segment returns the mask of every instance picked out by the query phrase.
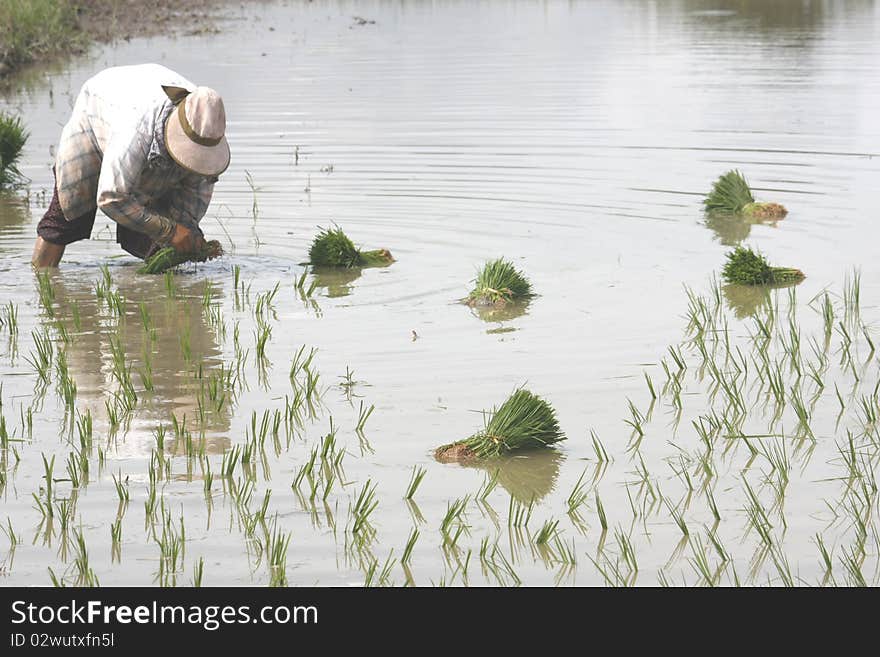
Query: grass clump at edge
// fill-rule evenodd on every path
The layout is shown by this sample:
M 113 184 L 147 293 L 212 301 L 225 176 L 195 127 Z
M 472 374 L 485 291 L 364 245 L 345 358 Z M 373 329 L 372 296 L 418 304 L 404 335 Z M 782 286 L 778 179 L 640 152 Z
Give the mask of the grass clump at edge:
M 84 41 L 81 24 L 78 19 L 77 4 L 68 0 L 0 0 L 0 75 L 23 64 L 42 59 L 49 55 L 82 48 Z
M 782 218 L 787 215 L 787 210 L 779 203 L 760 203 L 756 201 L 744 176 L 737 170 L 730 170 L 718 178 L 713 185 L 712 189 L 703 202 L 706 212 L 720 212 L 732 214 L 740 214 L 751 218 L 762 219 Z
M 163 248 L 146 260 L 138 270 L 138 274 L 159 274 L 186 262 L 203 262 L 214 259 L 223 255 L 223 248 L 218 240 L 205 241 L 203 248 L 195 252 L 184 254 L 179 253 L 172 247 Z
M 15 116 L 0 112 L 0 187 L 15 184 L 21 181 L 23 177 L 17 167 L 16 163 L 29 136 L 20 118 Z
M 745 247 L 739 246 L 727 254 L 727 261 L 722 270 L 722 277 L 726 282 L 736 284 L 749 286 L 782 284 L 799 282 L 806 277 L 800 269 L 770 266 L 765 257 L 761 254 Z
M 334 229 L 322 229 L 314 239 L 309 250 L 309 256 L 310 264 L 314 267 L 352 268 L 389 265 L 393 260 L 391 253 L 386 249 L 364 251 L 355 246 L 351 240 L 338 226 Z
M 472 306 L 483 305 L 503 305 L 510 302 L 528 299 L 533 295 L 531 285 L 526 276 L 509 261 L 503 258 L 499 258 L 485 264 L 475 280 L 475 286 L 465 300 L 467 304 Z
M 466 461 L 500 456 L 516 450 L 545 447 L 566 439 L 560 428 L 554 409 L 548 402 L 523 388 L 519 388 L 499 407 L 491 412 L 483 430 L 461 441 L 441 446 L 435 450 L 435 457 L 442 461 Z

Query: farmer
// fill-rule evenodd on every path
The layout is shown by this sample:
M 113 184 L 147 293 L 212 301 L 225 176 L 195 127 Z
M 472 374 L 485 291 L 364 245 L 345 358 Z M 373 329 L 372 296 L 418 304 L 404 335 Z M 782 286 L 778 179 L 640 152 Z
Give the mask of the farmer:
M 108 68 L 85 82 L 75 102 L 73 114 L 63 129 L 54 167 L 55 183 L 53 198 L 39 225 L 31 264 L 37 267 L 57 267 L 67 244 L 90 237 L 98 207 L 117 223 L 116 240 L 127 253 L 145 259 L 159 249 L 170 245 L 179 253 L 193 253 L 205 244 L 199 224 L 211 200 L 214 184 L 229 165 L 230 154 L 225 135 L 225 112 L 222 99 L 213 89 L 195 86 L 180 75 L 156 63 Z

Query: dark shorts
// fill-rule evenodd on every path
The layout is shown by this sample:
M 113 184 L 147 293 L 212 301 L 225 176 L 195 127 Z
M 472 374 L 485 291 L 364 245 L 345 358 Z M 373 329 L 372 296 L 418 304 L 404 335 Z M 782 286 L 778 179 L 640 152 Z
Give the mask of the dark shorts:
M 37 227 L 37 234 L 46 241 L 58 245 L 67 245 L 90 237 L 96 217 L 97 209 L 68 221 L 63 213 L 55 187 L 49 207 Z M 161 247 L 145 234 L 134 231 L 118 224 L 116 240 L 126 252 L 136 257 L 144 259 L 149 257 Z

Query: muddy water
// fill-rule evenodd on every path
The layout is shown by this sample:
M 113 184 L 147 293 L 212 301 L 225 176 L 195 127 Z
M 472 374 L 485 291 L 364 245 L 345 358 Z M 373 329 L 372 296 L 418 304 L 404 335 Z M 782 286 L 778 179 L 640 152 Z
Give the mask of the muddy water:
M 251 513 L 271 490 L 265 525 L 292 534 L 285 573 L 292 584 L 362 584 L 374 559 L 395 584 L 516 582 L 479 562 L 481 541 L 496 544 L 523 584 L 603 584 L 611 564 L 625 564 L 625 535 L 638 557 L 634 584 L 701 581 L 670 508 L 679 510 L 705 547 L 714 523 L 699 476 L 701 443 L 690 421 L 719 403 L 695 366 L 686 379 L 681 418 L 669 390 L 651 409 L 644 371 L 660 390 L 666 376 L 659 362 L 684 338 L 687 285 L 706 295 L 728 247 L 743 241 L 760 247 L 775 263 L 801 267 L 809 276 L 796 292 L 803 335 L 822 334 L 822 317 L 806 303 L 827 288 L 840 296 L 847 272 L 861 268 L 862 318 L 869 327 L 879 321 L 880 271 L 876 255 L 880 10 L 874 2 L 614 2 L 584 3 L 269 3 L 228 12 L 219 34 L 137 41 L 97 50 L 62 69 L 38 75 L 2 101 L 25 116 L 32 134 L 22 168 L 32 180 L 27 203 L 0 199 L 0 302 L 18 306 L 18 335 L 1 334 L 2 412 L 12 441 L 6 451 L 2 510 L 21 542 L 4 561 L 4 580 L 11 584 L 51 583 L 47 567 L 73 581 L 74 531 L 81 530 L 100 584 L 190 583 L 194 562 L 205 558 L 204 584 L 269 583 L 270 573 L 260 547 L 268 529 L 247 530 L 229 483 L 252 480 Z M 27 262 L 35 225 L 47 203 L 53 147 L 82 80 L 104 66 L 156 60 L 224 93 L 233 157 L 202 226 L 225 243 L 229 257 L 176 275 L 170 293 L 163 278 L 142 278 L 114 243 L 109 219 L 99 218 L 92 241 L 72 245 L 52 283 L 51 313 L 44 308 Z M 772 433 L 793 464 L 783 504 L 775 504 L 771 460 L 719 437 L 709 481 L 722 519 L 716 530 L 731 558 L 720 582 L 782 582 L 746 512 L 748 480 L 768 509 L 776 543 L 801 581 L 820 582 L 825 574 L 813 537 L 819 532 L 835 551 L 835 582 L 848 582 L 841 556 L 854 543 L 852 526 L 828 513 L 846 494 L 837 480 L 845 474 L 836 444 L 861 427 L 856 405 L 877 380 L 877 364 L 862 341 L 858 370 L 834 357 L 811 410 L 815 441 L 804 441 L 790 403 L 776 425 L 763 407 L 748 414 L 749 433 Z M 553 403 L 569 439 L 559 449 L 481 468 L 437 464 L 430 450 L 481 428 L 481 414 L 523 383 Z M 324 403 L 265 443 L 265 458 L 224 481 L 219 476 L 223 454 L 249 440 L 252 417 L 285 409 L 291 362 L 300 346 L 314 347 Z M 389 247 L 398 260 L 390 267 L 336 275 L 320 272 L 313 298 L 302 300 L 293 287 L 316 227 L 336 223 L 367 248 Z M 506 254 L 527 272 L 539 294 L 521 314 L 485 321 L 458 303 L 481 261 Z M 791 212 L 782 222 L 755 225 L 704 218 L 699 201 L 715 176 L 732 166 L 744 170 L 759 197 L 784 203 Z M 168 427 L 157 493 L 174 525 L 186 521 L 185 555 L 172 575 L 159 580 L 161 509 L 153 532 L 144 523 L 156 429 Z M 345 473 L 312 503 L 290 490 L 294 475 L 333 426 Z M 76 389 L 74 412 L 64 406 L 56 361 L 43 387 L 28 360 L 43 329 L 64 353 Z M 44 496 L 43 455 L 55 455 L 55 498 L 76 500 L 66 534 L 57 517 L 49 532 L 31 495 Z M 719 299 L 728 316 L 730 339 L 748 353 L 755 299 L 727 289 Z M 377 485 L 373 541 L 353 551 L 350 509 L 366 482 Z M 87 482 L 72 491 L 65 460 L 81 451 L 75 420 L 88 410 L 95 419 Z M 115 430 L 108 416 L 118 387 L 113 350 L 124 352 L 139 400 Z M 572 569 L 529 540 L 549 518 L 578 561 Z M 451 502 L 470 494 L 456 547 L 445 546 L 440 526 Z M 586 468 L 589 486 L 580 521 L 567 514 L 567 499 Z M 528 529 L 509 528 L 509 499 L 535 502 Z M 125 299 L 121 313 L 95 293 L 106 264 L 113 291 Z M 635 450 L 627 398 L 650 419 Z M 615 460 L 596 478 L 591 429 Z M 188 459 L 184 438 L 174 438 L 172 414 L 205 449 Z M 412 506 L 402 499 L 414 466 L 428 470 Z M 472 501 L 480 483 L 497 468 L 499 484 L 483 506 Z M 205 390 L 232 368 L 236 373 L 222 404 Z M 421 533 L 407 571 L 397 563 L 414 525 Z M 131 503 L 120 509 L 112 475 L 128 481 Z M 683 453 L 694 472 L 694 495 L 676 471 Z M 259 326 L 271 327 L 264 360 L 256 357 Z M 355 431 L 361 403 L 375 406 L 360 437 Z M 780 291 L 777 325 L 787 330 L 788 293 Z M 110 527 L 120 516 L 123 540 L 114 560 Z M 867 540 L 864 577 L 874 577 L 877 556 Z M 609 526 L 602 534 L 593 489 L 599 490 Z M 278 292 L 258 319 L 257 304 L 278 283 Z M 849 397 L 843 421 L 832 381 Z M 205 462 L 216 477 L 206 500 Z

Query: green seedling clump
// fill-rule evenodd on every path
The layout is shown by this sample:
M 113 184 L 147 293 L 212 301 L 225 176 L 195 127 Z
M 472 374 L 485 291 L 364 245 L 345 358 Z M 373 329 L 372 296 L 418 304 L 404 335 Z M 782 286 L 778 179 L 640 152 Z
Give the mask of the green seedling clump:
M 22 176 L 17 168 L 16 163 L 29 136 L 19 117 L 15 117 L 4 113 L 0 113 L 0 186 L 14 184 L 22 180 Z
M 186 262 L 203 262 L 217 258 L 223 255 L 223 250 L 221 244 L 215 240 L 204 242 L 204 247 L 195 252 L 184 254 L 179 253 L 172 247 L 163 248 L 146 260 L 143 266 L 138 269 L 138 273 L 145 274 L 159 274 Z
M 714 184 L 711 191 L 704 200 L 704 205 L 707 212 L 720 212 L 732 214 L 740 214 L 749 218 L 760 219 L 778 219 L 786 216 L 787 212 L 785 207 L 777 203 L 762 203 L 756 202 L 747 182 L 742 174 L 737 170 L 731 170 L 719 177 Z
M 476 279 L 474 288 L 464 301 L 471 306 L 502 306 L 515 301 L 526 300 L 532 296 L 531 285 L 522 272 L 516 269 L 512 263 L 503 258 L 500 258 L 486 263 Z
M 560 427 L 554 410 L 549 403 L 525 389 L 519 388 L 501 406 L 492 411 L 484 429 L 466 439 L 439 447 L 435 452 L 435 457 L 442 462 L 461 461 L 468 461 L 500 456 L 518 450 L 532 448 L 545 447 L 565 439 Z
M 722 277 L 726 282 L 735 284 L 752 286 L 759 285 L 775 285 L 800 282 L 805 276 L 802 271 L 792 268 L 771 267 L 762 254 L 755 252 L 748 248 L 739 246 L 734 251 L 727 253 L 727 261 L 722 270 Z
M 309 250 L 310 264 L 315 267 L 352 268 L 362 267 L 383 266 L 390 264 L 393 260 L 391 253 L 386 249 L 364 251 L 356 247 L 340 227 L 333 229 L 322 229 L 314 239 Z

